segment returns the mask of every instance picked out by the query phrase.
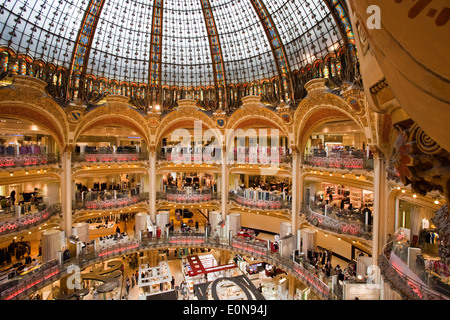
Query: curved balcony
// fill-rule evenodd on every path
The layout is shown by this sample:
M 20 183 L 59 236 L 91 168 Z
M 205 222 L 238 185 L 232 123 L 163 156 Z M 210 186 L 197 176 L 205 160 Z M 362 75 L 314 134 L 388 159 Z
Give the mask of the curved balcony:
M 303 160 L 303 164 L 308 166 L 325 168 L 334 169 L 342 169 L 355 170 L 360 169 L 369 171 L 374 169 L 374 160 L 372 159 L 353 157 L 348 157 L 344 158 L 338 157 L 324 157 L 312 156 L 310 157 L 305 157 Z
M 186 189 L 180 190 L 175 187 L 173 188 L 167 188 L 165 192 L 157 192 L 157 200 L 164 200 L 171 203 L 184 204 L 188 204 L 203 203 L 220 199 L 220 194 L 214 191 L 210 188 L 204 188 L 195 190 L 190 187 Z
M 35 291 L 37 287 L 40 288 L 46 286 L 59 279 L 63 274 L 61 266 L 58 261 L 53 260 L 32 269 L 0 286 L 0 300 L 13 300 L 19 298 L 22 294 L 26 295 Z
M 197 151 L 191 150 L 186 150 L 189 148 L 178 148 L 181 150 L 173 149 L 176 150 L 172 152 L 172 148 L 166 147 L 165 152 L 158 152 L 157 157 L 158 161 L 174 163 L 172 162 L 190 163 L 210 163 L 214 162 L 219 163 L 221 162 L 221 148 L 216 148 L 211 152 L 205 148 Z M 213 161 L 216 159 L 218 161 Z
M 446 291 L 442 291 L 443 288 L 439 281 L 432 281 L 429 277 L 422 278 L 425 282 L 420 281 L 409 272 L 405 273 L 407 271 L 403 269 L 392 259 L 391 255 L 395 254 L 393 249 L 395 240 L 389 239 L 387 244 L 382 253 L 378 258 L 378 265 L 385 281 L 396 291 L 401 294 L 402 297 L 409 300 L 450 300 L 448 284 Z
M 25 215 L 18 218 L 14 218 L 3 221 L 0 222 L 0 236 L 6 235 L 11 233 L 20 231 L 32 228 L 41 224 L 47 221 L 52 217 L 56 215 L 61 213 L 61 209 L 60 204 L 55 204 L 38 212 Z
M 121 163 L 141 161 L 148 161 L 149 157 L 148 153 L 136 153 L 114 152 L 109 152 L 103 151 L 105 152 L 97 151 L 99 152 L 85 153 L 75 153 L 73 157 L 73 161 L 76 162 L 102 163 Z
M 73 209 L 78 210 L 103 210 L 121 208 L 134 205 L 149 199 L 149 194 L 147 193 L 132 194 L 129 192 L 116 193 L 116 195 L 110 194 L 102 196 L 100 192 L 94 192 L 87 195 L 85 199 L 77 199 L 73 204 Z
M 212 151 L 205 148 L 199 150 L 191 148 L 174 148 L 166 147 L 165 152 L 159 152 L 157 156 L 157 160 L 170 162 L 193 163 L 209 163 L 213 162 L 220 164 L 222 160 L 221 155 L 222 150 L 220 148 L 216 148 Z M 282 152 L 271 152 L 270 149 L 264 153 L 262 150 L 253 153 L 248 150 L 250 148 L 244 148 L 244 150 L 240 150 L 234 148 L 233 153 L 227 154 L 227 164 L 240 164 L 269 165 L 290 164 L 292 161 L 292 156 L 283 150 Z
M 364 223 L 363 217 L 357 211 L 345 210 L 347 209 L 341 210 L 331 207 L 325 211 L 325 207 L 313 205 L 309 207 L 304 206 L 302 209 L 302 213 L 306 216 L 307 221 L 314 226 L 324 230 L 326 230 L 340 234 L 344 234 L 352 236 L 361 237 L 371 241 L 372 237 L 372 226 Z
M 11 168 L 18 168 L 35 167 L 55 164 L 59 162 L 59 154 L 28 154 L 10 155 L 6 155 L 0 154 L 0 169 Z
M 230 191 L 228 199 L 238 204 L 243 207 L 251 209 L 268 210 L 291 210 L 292 206 L 291 200 L 291 196 L 285 196 L 281 193 L 277 191 L 272 192 L 266 191 L 262 191 L 250 190 L 254 193 L 249 195 L 246 191 L 248 190 L 238 190 L 234 191 Z
M 83 268 L 95 263 L 120 257 L 127 254 L 143 251 L 172 248 L 177 246 L 192 247 L 211 248 L 230 251 L 252 256 L 276 266 L 290 274 L 306 284 L 322 299 L 334 299 L 336 298 L 332 292 L 329 285 L 317 277 L 314 272 L 309 271 L 309 267 L 303 262 L 298 263 L 290 259 L 281 257 L 278 252 L 274 253 L 265 246 L 260 244 L 255 244 L 249 241 L 238 238 L 229 239 L 221 238 L 209 238 L 202 234 L 192 235 L 173 234 L 165 238 L 154 238 L 143 241 L 139 241 L 131 237 L 127 242 L 110 245 L 102 248 L 95 252 L 73 258 L 61 264 L 52 261 L 42 266 L 38 267 L 32 272 L 25 275 L 14 278 L 1 286 L 0 300 L 18 300 L 25 297 L 32 292 L 36 291 L 65 275 L 69 266 L 77 265 L 78 267 Z

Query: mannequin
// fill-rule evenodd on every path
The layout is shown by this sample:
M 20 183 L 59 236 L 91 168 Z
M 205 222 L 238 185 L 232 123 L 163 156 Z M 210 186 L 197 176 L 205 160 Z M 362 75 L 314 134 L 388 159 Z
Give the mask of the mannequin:
M 427 218 L 423 218 L 422 221 L 422 229 L 428 229 L 429 227 L 429 220 Z

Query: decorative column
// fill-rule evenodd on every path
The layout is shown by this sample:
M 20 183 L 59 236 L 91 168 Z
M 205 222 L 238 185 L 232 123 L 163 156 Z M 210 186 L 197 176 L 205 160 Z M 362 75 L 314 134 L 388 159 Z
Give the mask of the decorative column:
M 377 265 L 378 257 L 386 244 L 387 232 L 387 222 L 388 186 L 386 166 L 386 159 L 384 155 L 381 151 L 378 150 L 374 155 L 374 196 L 373 229 L 372 244 L 373 242 L 372 259 L 372 264 Z
M 224 143 L 222 155 L 221 172 L 221 182 L 220 180 L 221 186 L 221 216 L 223 220 L 226 220 L 227 213 L 228 195 L 228 180 L 227 159 L 227 148 L 225 144 Z
M 297 148 L 293 146 L 292 151 L 292 170 L 291 168 L 292 176 L 292 207 L 291 211 L 292 231 L 294 233 L 296 232 L 298 225 L 297 227 L 298 218 L 300 210 L 300 200 L 301 202 L 300 196 L 303 192 L 302 191 L 302 185 L 300 177 L 300 154 Z
M 66 234 L 66 237 L 70 237 L 72 234 L 72 180 L 71 182 L 72 168 L 71 158 L 72 152 L 72 146 L 68 145 L 63 152 L 61 157 L 62 165 L 61 190 L 61 198 L 63 218 L 64 223 L 63 228 Z
M 156 148 L 152 145 L 149 150 L 150 161 L 149 178 L 150 185 L 149 192 L 150 212 L 151 220 L 155 222 L 156 216 Z

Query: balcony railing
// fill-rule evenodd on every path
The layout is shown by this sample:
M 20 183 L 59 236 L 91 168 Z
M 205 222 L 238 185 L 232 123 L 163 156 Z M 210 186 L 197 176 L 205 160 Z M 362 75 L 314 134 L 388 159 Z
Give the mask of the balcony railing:
M 397 267 L 391 263 L 391 257 L 393 246 L 393 241 L 390 239 L 387 244 L 382 253 L 378 258 L 378 265 L 385 281 L 389 283 L 396 291 L 400 293 L 403 298 L 410 300 L 449 300 L 450 297 L 441 295 L 439 292 L 435 291 L 436 288 L 419 282 L 404 273 Z
M 269 165 L 290 164 L 292 160 L 291 155 L 285 152 L 277 153 L 266 152 L 252 153 L 247 151 L 239 152 L 238 153 L 235 148 L 234 152 L 227 155 L 227 164 L 252 164 Z M 174 154 L 170 151 L 162 152 L 158 153 L 157 159 L 162 161 L 186 163 L 196 163 L 194 162 L 203 163 L 201 162 L 209 163 L 213 162 L 219 164 L 222 162 L 221 154 L 221 150 L 217 149 L 212 152 L 206 149 L 197 151 L 193 150 L 182 150 L 178 151 Z
M 0 222 L 0 236 L 19 231 L 31 228 L 40 224 L 48 220 L 55 215 L 61 213 L 61 209 L 60 204 L 55 204 L 43 210 L 38 212 L 25 215 L 18 218 L 14 218 L 10 220 Z
M 1 286 L 0 299 L 5 300 L 20 299 L 38 290 L 51 282 L 55 281 L 67 272 L 67 267 L 75 265 L 82 268 L 95 263 L 123 256 L 125 254 L 156 249 L 163 249 L 176 246 L 190 247 L 215 248 L 221 250 L 226 250 L 248 254 L 278 267 L 298 278 L 310 287 L 313 292 L 323 299 L 335 299 L 327 283 L 321 280 L 312 272 L 308 270 L 308 266 L 303 262 L 298 263 L 290 259 L 281 257 L 279 252 L 273 252 L 265 246 L 259 244 L 255 244 L 250 241 L 235 237 L 231 239 L 206 237 L 204 234 L 188 235 L 178 234 L 170 234 L 168 237 L 147 239 L 143 241 L 139 241 L 132 237 L 125 243 L 114 244 L 100 249 L 98 251 L 76 257 L 59 264 L 53 262 L 36 269 L 36 271 L 25 276 L 10 280 Z
M 128 192 L 124 192 L 122 193 L 117 193 L 116 196 L 110 195 L 103 197 L 99 195 L 94 199 L 93 197 L 89 197 L 85 200 L 77 199 L 73 204 L 73 209 L 78 210 L 84 209 L 95 210 L 104 210 L 109 209 L 120 208 L 134 205 L 143 201 L 147 201 L 149 198 L 149 194 L 146 192 L 132 195 Z
M 54 164 L 59 162 L 59 154 L 29 154 L 9 155 L 5 155 L 1 154 L 0 157 L 0 169 L 5 168 L 12 168 L 34 166 L 40 166 Z
M 290 210 L 292 208 L 291 197 L 290 195 L 284 196 L 279 192 L 259 191 L 261 194 L 257 194 L 258 191 L 253 191 L 256 193 L 256 197 L 247 195 L 244 190 L 238 190 L 236 191 L 230 191 L 229 195 L 229 199 L 235 202 L 244 207 L 248 208 L 264 210 L 282 210 L 286 209 Z
M 220 199 L 220 193 L 214 191 L 210 188 L 206 188 L 194 190 L 192 188 L 185 190 L 186 189 L 180 190 L 176 188 L 167 188 L 165 192 L 157 192 L 157 199 L 161 200 L 165 200 L 169 202 L 176 203 L 188 203 L 186 204 L 194 203 L 198 203 L 207 202 Z
M 102 163 L 118 163 L 138 161 L 144 161 L 149 159 L 148 153 L 119 153 L 75 153 L 73 160 L 75 162 L 81 162 Z
M 365 158 L 351 158 L 329 157 L 317 157 L 313 156 L 311 157 L 305 157 L 303 160 L 303 164 L 315 167 L 319 167 L 337 169 L 357 169 L 374 170 L 374 160 Z
M 60 278 L 62 269 L 61 266 L 57 260 L 53 260 L 25 272 L 24 274 L 16 277 L 0 286 L 0 300 L 12 300 L 16 299 L 20 296 L 30 294 L 36 290 L 36 287 L 42 287 L 55 281 Z
M 345 234 L 353 236 L 362 237 L 366 239 L 372 239 L 372 226 L 361 221 L 362 219 L 360 213 L 347 210 L 340 210 L 330 207 L 325 214 L 325 208 L 311 204 L 311 206 L 303 206 L 302 211 L 309 223 L 319 228 L 327 230 L 341 234 Z

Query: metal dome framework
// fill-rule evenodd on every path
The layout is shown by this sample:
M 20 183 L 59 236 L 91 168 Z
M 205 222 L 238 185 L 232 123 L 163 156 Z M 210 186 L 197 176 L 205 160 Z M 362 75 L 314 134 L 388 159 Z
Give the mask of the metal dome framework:
M 259 94 L 266 105 L 275 106 L 281 102 L 299 101 L 304 93 L 302 86 L 310 78 L 329 77 L 331 86 L 339 86 L 346 67 L 354 67 L 357 58 L 352 31 L 344 0 L 186 0 L 182 2 L 175 0 L 154 0 L 147 2 L 140 0 L 20 0 L 13 2 L 6 0 L 0 5 L 0 32 L 1 68 L 4 72 L 33 75 L 49 82 L 49 91 L 64 107 L 70 100 L 82 99 L 87 105 L 95 105 L 106 94 L 122 94 L 130 97 L 130 102 L 138 109 L 146 110 L 157 104 L 170 111 L 181 98 L 199 99 L 202 108 L 213 111 L 221 108 L 228 112 L 239 106 L 241 96 Z

